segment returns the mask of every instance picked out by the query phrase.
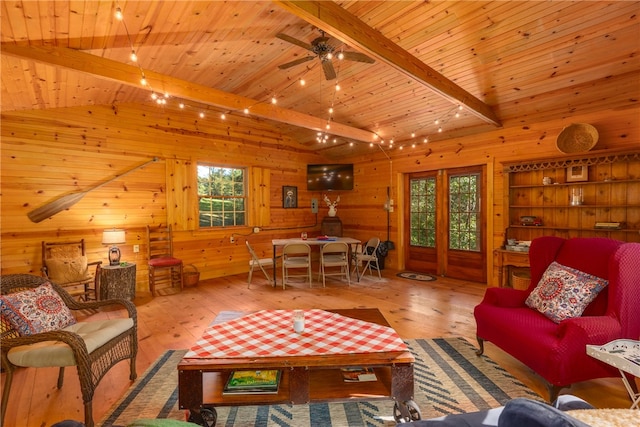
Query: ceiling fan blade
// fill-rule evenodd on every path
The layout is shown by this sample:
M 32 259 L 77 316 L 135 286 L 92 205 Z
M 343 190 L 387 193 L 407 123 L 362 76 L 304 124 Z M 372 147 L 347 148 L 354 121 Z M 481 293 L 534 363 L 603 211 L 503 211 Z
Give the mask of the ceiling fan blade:
M 291 62 L 279 65 L 278 68 L 283 69 L 287 69 L 294 66 L 298 65 L 316 58 L 315 56 L 308 56 L 306 57 L 300 58 Z
M 288 42 L 304 48 L 308 50 L 312 50 L 314 48 L 310 44 L 299 40 L 287 35 L 282 33 L 277 33 L 276 37 Z
M 375 60 L 364 54 L 357 52 L 342 52 L 343 56 L 343 59 L 360 62 L 369 63 L 373 63 L 376 61 Z
M 332 80 L 336 78 L 336 73 L 331 61 L 327 60 L 322 62 L 322 66 L 325 76 L 327 80 Z

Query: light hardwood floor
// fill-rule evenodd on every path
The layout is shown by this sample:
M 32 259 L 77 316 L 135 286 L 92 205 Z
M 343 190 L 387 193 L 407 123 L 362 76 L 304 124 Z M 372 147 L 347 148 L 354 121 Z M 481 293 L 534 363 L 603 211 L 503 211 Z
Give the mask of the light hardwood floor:
M 346 284 L 329 278 L 325 289 L 315 282 L 313 289 L 304 284 L 282 290 L 281 286 L 271 288 L 259 271 L 254 277 L 251 289 L 247 289 L 246 274 L 202 281 L 195 287 L 189 287 L 180 293 L 152 298 L 141 296 L 134 299 L 138 310 L 139 334 L 139 352 L 137 360 L 137 368 L 139 376 L 167 349 L 180 349 L 189 347 L 219 312 L 229 310 L 337 308 L 378 307 L 389 322 L 404 339 L 461 336 L 476 345 L 473 307 L 481 301 L 485 289 L 484 285 L 439 277 L 435 282 L 420 282 L 397 278 L 394 271 L 383 270 L 383 281 L 366 277 L 359 283 L 353 283 L 349 289 Z M 75 368 L 67 369 L 64 386 L 60 391 L 56 387 L 57 370 L 50 368 L 18 370 L 15 375 L 4 426 L 49 426 L 64 419 L 83 420 L 83 406 Z M 581 383 L 562 391 L 582 397 L 598 407 L 629 408 L 630 401 L 620 379 L 612 378 Z M 108 373 L 97 388 L 94 399 L 94 418 L 97 422 L 129 387 L 127 362 L 122 362 Z M 541 380 L 526 367 L 488 342 L 485 353 L 535 391 L 546 397 L 546 391 Z M 118 312 L 110 312 L 102 315 L 113 316 Z

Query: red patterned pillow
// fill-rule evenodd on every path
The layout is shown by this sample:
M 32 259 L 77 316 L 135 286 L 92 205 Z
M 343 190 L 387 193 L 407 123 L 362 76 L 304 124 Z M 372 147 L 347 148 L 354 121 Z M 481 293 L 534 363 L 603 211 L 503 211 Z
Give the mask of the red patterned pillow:
M 593 301 L 600 291 L 608 285 L 608 281 L 573 268 L 553 262 L 548 267 L 536 287 L 527 298 L 526 305 L 537 310 L 556 323 L 566 319 L 581 316 L 586 307 Z
M 18 333 L 23 336 L 61 329 L 76 323 L 76 319 L 59 295 L 52 287 L 50 283 L 46 282 L 36 288 L 0 296 L 0 312 Z

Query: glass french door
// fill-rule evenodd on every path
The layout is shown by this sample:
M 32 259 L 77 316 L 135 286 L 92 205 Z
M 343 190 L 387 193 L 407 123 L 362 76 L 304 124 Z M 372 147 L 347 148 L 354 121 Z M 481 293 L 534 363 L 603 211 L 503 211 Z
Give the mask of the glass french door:
M 406 236 L 405 263 L 407 269 L 479 282 L 486 282 L 486 210 L 484 203 L 485 174 L 483 166 L 418 173 L 407 175 L 405 184 L 408 195 L 405 207 L 407 213 L 405 223 Z

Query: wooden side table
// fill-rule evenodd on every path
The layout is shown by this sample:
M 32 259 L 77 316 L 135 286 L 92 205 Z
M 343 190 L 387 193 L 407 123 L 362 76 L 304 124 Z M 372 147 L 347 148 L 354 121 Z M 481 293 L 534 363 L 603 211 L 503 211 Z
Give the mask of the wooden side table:
M 508 279 L 508 275 L 505 275 L 510 266 L 515 267 L 530 267 L 529 262 L 529 256 L 528 252 L 509 251 L 504 249 L 496 249 L 494 252 L 496 264 L 498 268 L 498 286 L 503 287 L 509 283 Z
M 119 298 L 131 300 L 135 297 L 136 283 L 136 264 L 132 263 L 123 264 L 112 266 L 108 265 L 101 268 L 99 278 L 99 296 L 101 300 Z
M 321 226 L 321 232 L 323 235 L 330 236 L 342 237 L 343 234 L 342 229 L 342 224 L 341 220 L 337 217 L 332 217 L 326 216 L 323 220 Z

